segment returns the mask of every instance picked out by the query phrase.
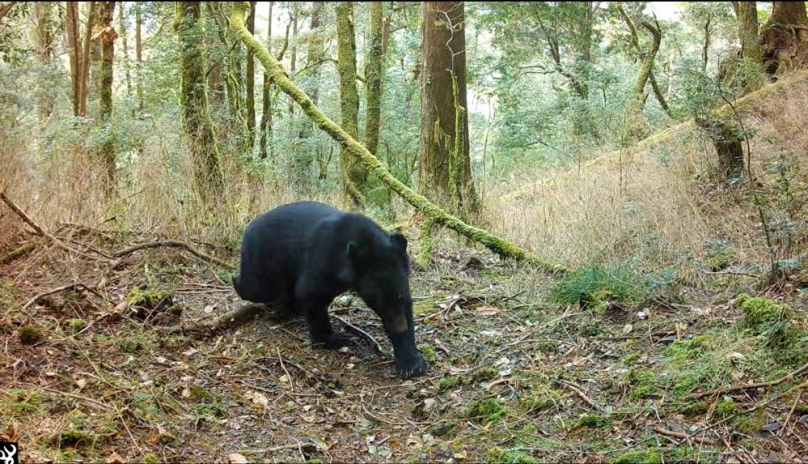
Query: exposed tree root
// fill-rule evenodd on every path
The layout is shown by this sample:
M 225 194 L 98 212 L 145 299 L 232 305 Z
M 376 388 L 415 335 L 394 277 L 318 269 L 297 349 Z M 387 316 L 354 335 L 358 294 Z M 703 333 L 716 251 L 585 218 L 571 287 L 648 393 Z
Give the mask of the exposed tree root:
M 247 302 L 238 308 L 211 319 L 179 325 L 154 328 L 159 332 L 164 334 L 187 333 L 197 335 L 208 335 L 216 331 L 226 328 L 234 327 L 243 324 L 261 312 L 267 310 L 265 305 Z

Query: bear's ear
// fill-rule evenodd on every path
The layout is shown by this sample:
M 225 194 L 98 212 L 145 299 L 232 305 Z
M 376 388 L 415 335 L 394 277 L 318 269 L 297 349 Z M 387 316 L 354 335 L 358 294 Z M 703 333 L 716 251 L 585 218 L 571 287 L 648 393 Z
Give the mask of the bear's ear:
M 406 253 L 408 242 L 405 236 L 398 232 L 396 232 L 390 235 L 390 241 L 394 248 L 402 252 Z

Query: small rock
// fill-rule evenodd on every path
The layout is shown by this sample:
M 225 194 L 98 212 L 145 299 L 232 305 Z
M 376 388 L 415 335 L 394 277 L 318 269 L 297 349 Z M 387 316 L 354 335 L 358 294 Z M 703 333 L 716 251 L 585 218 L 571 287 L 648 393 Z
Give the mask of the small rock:
M 640 311 L 640 312 L 637 313 L 637 317 L 642 320 L 648 319 L 649 316 L 648 313 Z
M 774 421 L 776 422 L 771 422 L 761 427 L 761 432 L 765 433 L 764 434 L 768 433 L 772 433 L 772 434 L 782 428 L 782 424 L 778 421 Z

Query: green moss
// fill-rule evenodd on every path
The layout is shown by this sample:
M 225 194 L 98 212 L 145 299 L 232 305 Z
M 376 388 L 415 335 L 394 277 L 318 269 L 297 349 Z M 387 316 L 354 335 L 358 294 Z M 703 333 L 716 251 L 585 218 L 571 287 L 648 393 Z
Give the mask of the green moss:
M 655 449 L 647 449 L 645 450 L 634 450 L 616 456 L 610 460 L 610 464 L 662 464 L 662 457 L 659 451 Z
M 165 433 L 159 434 L 159 441 L 161 444 L 168 445 L 173 444 L 179 441 L 178 437 L 170 433 Z
M 18 328 L 18 333 L 19 339 L 22 344 L 30 345 L 35 344 L 42 340 L 43 336 L 42 330 L 36 326 L 30 325 L 26 325 Z
M 689 403 L 682 406 L 677 410 L 682 413 L 682 414 L 689 417 L 701 415 L 706 414 L 710 406 L 704 401 L 699 401 L 697 402 Z
M 608 427 L 612 422 L 607 418 L 597 414 L 582 414 L 579 418 L 576 424 L 576 427 L 591 428 L 604 428 Z
M 539 387 L 521 399 L 519 404 L 528 412 L 540 411 L 554 407 L 560 395 L 557 391 L 544 387 Z
M 414 315 L 419 316 L 427 315 L 436 311 L 437 307 L 433 301 L 429 300 L 423 300 L 413 303 L 413 311 Z
M 93 444 L 100 438 L 92 433 L 84 430 L 76 429 L 71 429 L 52 435 L 49 439 L 50 444 L 55 447 L 76 447 Z
M 802 404 L 798 404 L 795 409 L 795 414 L 801 415 L 808 414 L 808 404 L 804 403 Z
M 190 389 L 190 398 L 197 400 L 213 400 L 214 396 L 210 393 L 206 389 L 202 387 L 197 385 L 193 385 Z
M 10 389 L 8 392 L 13 401 L 8 402 L 4 401 L 0 402 L 0 410 L 4 410 L 13 415 L 24 415 L 33 414 L 39 411 L 42 404 L 40 393 L 38 391 L 32 390 Z M 4 399 L 1 395 L 0 399 Z
M 443 391 L 451 389 L 463 383 L 458 377 L 445 377 L 440 381 L 439 386 L 439 390 Z
M 768 298 L 758 297 L 753 297 L 747 294 L 743 293 L 737 297 L 736 302 L 737 306 L 744 311 L 746 318 L 744 325 L 750 329 L 758 329 L 765 326 L 782 322 L 793 317 L 793 311 L 786 305 L 778 304 Z
M 735 413 L 738 409 L 738 405 L 733 399 L 729 397 L 725 397 L 716 407 L 715 412 L 717 416 L 722 417 L 726 417 L 731 415 Z
M 743 327 L 753 334 L 764 337 L 766 347 L 772 350 L 773 357 L 779 364 L 792 367 L 804 363 L 808 349 L 808 333 L 799 327 L 805 322 L 788 305 L 778 304 L 769 299 L 760 297 L 752 297 L 746 294 L 740 294 L 737 299 L 737 305 L 744 311 L 745 317 Z
M 440 422 L 435 424 L 430 427 L 430 434 L 436 437 L 441 437 L 454 435 L 457 431 L 457 424 L 454 422 Z
M 476 370 L 472 375 L 471 379 L 472 383 L 477 383 L 481 381 L 485 381 L 493 379 L 498 377 L 499 373 L 496 369 L 488 367 L 484 367 Z
M 143 334 L 134 334 L 122 338 L 116 341 L 117 344 L 122 352 L 132 354 L 139 352 L 150 344 L 150 340 Z
M 143 457 L 140 462 L 142 464 L 159 464 L 159 459 L 155 454 L 151 453 L 146 453 Z
M 629 366 L 633 364 L 640 359 L 642 355 L 639 353 L 632 353 L 625 356 L 621 359 L 621 362 L 626 365 Z
M 172 304 L 170 296 L 168 292 L 161 290 L 141 290 L 140 287 L 134 287 L 129 293 L 126 298 L 127 306 L 136 306 L 151 309 L 156 309 L 162 306 L 169 306 Z
M 636 370 L 632 368 L 629 371 L 627 375 L 627 380 L 632 389 L 629 395 L 634 399 L 641 399 L 655 396 L 658 392 L 656 381 L 656 376 L 654 372 L 650 370 Z
M 490 451 L 486 457 L 486 462 L 492 464 L 539 464 L 541 461 L 526 453 L 521 451 L 507 451 L 495 448 Z
M 78 332 L 82 330 L 85 326 L 85 322 L 81 319 L 70 319 L 69 321 L 69 325 L 70 329 L 74 332 Z
M 766 424 L 766 420 L 763 409 L 759 410 L 746 415 L 740 415 L 732 420 L 732 424 L 735 430 L 746 435 L 754 435 L 761 431 L 762 427 Z
M 483 423 L 493 422 L 506 415 L 508 411 L 504 404 L 501 400 L 488 398 L 490 399 L 477 400 L 473 401 L 465 412 L 464 416 L 468 419 Z
M 435 351 L 433 347 L 426 344 L 422 344 L 417 347 L 421 352 L 428 363 L 433 364 L 437 361 L 437 356 Z

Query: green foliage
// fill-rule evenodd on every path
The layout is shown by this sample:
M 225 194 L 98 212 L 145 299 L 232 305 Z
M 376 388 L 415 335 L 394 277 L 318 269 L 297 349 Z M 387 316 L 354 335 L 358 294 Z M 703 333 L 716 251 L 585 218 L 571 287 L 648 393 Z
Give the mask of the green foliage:
M 31 325 L 22 326 L 17 330 L 20 342 L 24 344 L 30 345 L 35 344 L 42 340 L 43 336 L 42 329 L 38 327 Z
M 655 449 L 645 449 L 641 450 L 633 450 L 618 455 L 609 460 L 610 464 L 658 464 L 662 463 L 662 457 L 659 451 Z
M 522 451 L 514 451 L 502 450 L 498 448 L 493 448 L 488 454 L 485 461 L 490 464 L 540 464 L 540 460 Z
M 469 405 L 464 414 L 467 419 L 476 421 L 482 424 L 493 422 L 508 414 L 508 410 L 503 402 L 499 399 L 487 398 L 489 399 L 475 400 Z
M 596 310 L 602 310 L 606 303 L 610 300 L 621 302 L 633 302 L 642 301 L 648 294 L 649 290 L 647 282 L 627 267 L 613 267 L 593 263 L 585 267 L 572 272 L 565 276 L 556 284 L 551 293 L 551 298 L 555 301 L 562 304 L 577 303 L 592 307 Z

